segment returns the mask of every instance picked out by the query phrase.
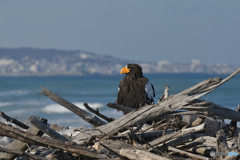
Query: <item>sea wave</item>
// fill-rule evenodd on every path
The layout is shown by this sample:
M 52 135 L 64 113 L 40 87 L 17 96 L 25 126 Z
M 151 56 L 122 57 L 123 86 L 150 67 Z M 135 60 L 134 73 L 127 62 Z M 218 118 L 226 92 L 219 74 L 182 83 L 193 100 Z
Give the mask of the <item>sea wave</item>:
M 52 104 L 48 105 L 43 108 L 43 112 L 48 113 L 57 113 L 61 114 L 66 113 L 70 113 L 71 111 L 62 106 L 58 104 Z M 90 107 L 96 109 L 94 108 L 99 108 L 104 107 L 104 105 L 100 103 L 88 103 Z M 78 102 L 73 104 L 84 110 L 86 110 L 86 109 L 82 102 Z
M 14 103 L 8 102 L 0 102 L 0 107 L 4 107 L 12 105 Z
M 19 115 L 27 113 L 29 113 L 33 112 L 33 110 L 29 110 L 28 108 L 28 110 L 24 109 L 17 109 L 15 110 L 10 111 L 8 112 L 12 115 Z
M 8 91 L 1 91 L 0 93 L 0 97 L 13 96 L 21 96 L 26 95 L 30 93 L 30 91 L 26 90 L 12 90 Z
M 41 106 L 45 106 L 47 103 L 44 101 L 37 99 L 32 99 L 34 100 L 29 99 L 26 99 L 22 100 L 9 101 L 1 102 L 0 100 L 0 107 L 9 107 L 10 110 L 13 107 L 23 108 L 27 106 L 30 106 L 34 108 L 35 107 Z

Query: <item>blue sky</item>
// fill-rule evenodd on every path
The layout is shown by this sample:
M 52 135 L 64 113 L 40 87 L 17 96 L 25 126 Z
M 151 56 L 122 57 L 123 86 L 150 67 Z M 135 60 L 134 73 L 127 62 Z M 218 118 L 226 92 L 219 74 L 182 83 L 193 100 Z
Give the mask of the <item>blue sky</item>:
M 119 1 L 113 0 L 84 0 L 61 1 L 63 0 L 52 1 L 40 0 L 42 1 L 22 0 L 20 1 L 0 1 L 0 47 L 11 48 L 24 47 L 47 48 L 51 48 L 73 50 L 77 49 L 92 52 L 98 54 L 110 55 L 115 57 L 132 60 L 137 60 L 151 62 L 155 62 L 165 60 L 172 62 L 188 63 L 193 59 L 198 59 L 205 63 L 224 63 L 228 64 L 239 65 L 240 53 L 240 0 L 234 0 L 230 1 L 222 0 L 149 0 L 123 0 Z

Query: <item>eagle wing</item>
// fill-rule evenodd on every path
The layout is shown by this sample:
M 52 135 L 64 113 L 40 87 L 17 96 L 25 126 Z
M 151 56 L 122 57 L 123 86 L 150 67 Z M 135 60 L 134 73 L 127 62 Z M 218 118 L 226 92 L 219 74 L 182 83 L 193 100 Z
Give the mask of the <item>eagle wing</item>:
M 147 98 L 147 102 L 150 104 L 154 104 L 154 100 L 155 94 L 154 88 L 151 82 L 150 81 L 149 79 L 145 87 L 145 90 Z

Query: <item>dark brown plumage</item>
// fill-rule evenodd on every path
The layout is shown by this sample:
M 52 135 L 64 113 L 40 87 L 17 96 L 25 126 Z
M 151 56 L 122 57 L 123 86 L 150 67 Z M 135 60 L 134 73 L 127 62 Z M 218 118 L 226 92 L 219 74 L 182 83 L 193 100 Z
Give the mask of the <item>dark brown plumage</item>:
M 153 104 L 155 95 L 154 88 L 150 81 L 145 77 L 143 76 L 142 69 L 138 64 L 128 64 L 127 66 L 123 68 L 120 72 L 121 74 L 125 73 L 127 75 L 120 81 L 118 94 L 117 99 L 117 104 L 120 104 L 128 107 L 135 108 L 135 109 L 143 106 L 146 104 Z

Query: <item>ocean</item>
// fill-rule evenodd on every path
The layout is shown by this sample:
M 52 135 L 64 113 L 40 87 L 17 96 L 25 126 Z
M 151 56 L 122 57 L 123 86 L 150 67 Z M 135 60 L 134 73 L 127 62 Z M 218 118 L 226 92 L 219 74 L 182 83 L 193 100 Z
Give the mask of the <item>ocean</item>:
M 118 85 L 124 75 L 113 75 L 111 76 L 95 75 L 89 76 L 49 76 L 43 77 L 39 76 L 13 77 L 0 77 L 0 110 L 6 114 L 21 121 L 27 122 L 27 118 L 32 115 L 48 119 L 48 122 L 52 124 L 55 123 L 60 126 L 79 127 L 83 126 L 87 128 L 92 126 L 76 115 L 51 100 L 47 97 L 39 94 L 42 85 L 65 99 L 73 103 L 79 107 L 85 110 L 83 103 L 87 102 L 91 108 L 98 108 L 101 113 L 109 117 L 112 117 L 116 119 L 122 116 L 122 112 L 107 107 L 106 104 L 115 102 L 117 97 Z M 155 103 L 164 91 L 165 85 L 169 85 L 170 89 L 170 95 L 178 93 L 200 82 L 209 78 L 221 77 L 224 78 L 229 75 L 194 74 L 144 74 L 151 81 L 155 88 L 156 96 Z M 240 75 L 238 75 L 229 81 L 216 89 L 216 90 L 202 98 L 228 108 L 232 109 L 236 109 L 240 100 Z M 5 120 L 0 117 L 0 121 L 5 122 Z

